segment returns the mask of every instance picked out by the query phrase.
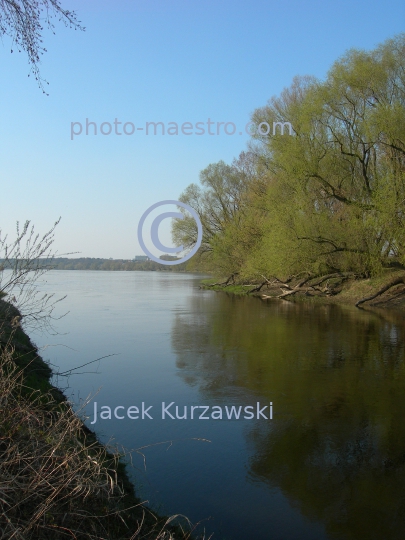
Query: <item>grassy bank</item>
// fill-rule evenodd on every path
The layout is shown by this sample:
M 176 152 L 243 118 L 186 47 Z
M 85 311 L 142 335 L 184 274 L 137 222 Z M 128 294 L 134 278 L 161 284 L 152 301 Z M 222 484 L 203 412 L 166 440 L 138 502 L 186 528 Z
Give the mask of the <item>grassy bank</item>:
M 405 278 L 404 270 L 392 269 L 387 269 L 382 275 L 366 279 L 348 278 L 343 281 L 338 277 L 333 277 L 323 282 L 321 286 L 310 287 L 317 279 L 310 280 L 294 294 L 283 296 L 288 289 L 282 286 L 280 281 L 269 278 L 267 283 L 251 281 L 247 283 L 230 282 L 226 285 L 226 278 L 214 278 L 206 279 L 201 282 L 201 287 L 210 290 L 227 292 L 231 294 L 256 296 L 266 300 L 281 298 L 286 301 L 350 305 L 354 306 L 358 301 L 373 295 L 397 279 Z M 405 284 L 398 283 L 374 299 L 364 303 L 363 306 L 372 306 L 390 309 L 405 310 Z M 290 290 L 294 289 L 296 283 L 290 282 Z M 260 290 L 254 290 L 261 286 Z
M 0 299 L 0 527 L 2 539 L 106 539 L 191 539 L 191 529 L 186 522 L 184 528 L 173 526 L 173 519 L 157 515 L 145 507 L 137 497 L 117 452 L 109 452 L 75 414 L 63 394 L 50 384 L 51 369 L 40 357 L 36 348 L 21 328 L 18 310 Z

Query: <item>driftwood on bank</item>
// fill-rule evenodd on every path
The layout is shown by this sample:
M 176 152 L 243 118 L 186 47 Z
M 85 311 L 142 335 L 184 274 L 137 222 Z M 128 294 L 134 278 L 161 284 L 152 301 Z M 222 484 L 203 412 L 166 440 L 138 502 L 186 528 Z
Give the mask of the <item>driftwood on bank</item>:
M 311 296 L 315 294 L 332 295 L 337 293 L 336 287 L 339 287 L 345 280 L 357 277 L 353 272 L 337 272 L 319 276 L 315 276 L 307 272 L 303 272 L 295 276 L 291 276 L 283 281 L 276 276 L 270 276 L 271 279 L 262 275 L 264 281 L 248 291 L 248 293 L 254 293 L 259 292 L 266 284 L 269 288 L 280 289 L 284 292 L 280 294 L 272 296 L 278 298 L 282 298 L 300 293 Z M 331 287 L 328 282 L 323 288 L 319 288 L 321 284 L 332 279 L 340 280 Z M 293 281 L 304 274 L 305 277 L 294 284 Z M 272 298 L 269 296 L 263 296 L 266 298 Z
M 237 283 L 236 278 L 240 272 L 235 272 L 228 277 L 225 281 L 207 285 L 204 287 L 212 287 L 217 286 L 226 287 L 231 284 L 249 288 L 246 292 L 246 294 L 260 293 L 263 287 L 273 290 L 271 295 L 261 294 L 261 299 L 269 299 L 273 298 L 284 299 L 300 293 L 306 296 L 333 296 L 339 293 L 343 282 L 349 279 L 356 279 L 366 277 L 362 274 L 356 274 L 352 272 L 337 272 L 321 275 L 315 275 L 305 272 L 291 276 L 283 280 L 273 275 L 268 277 L 263 275 L 259 276 L 264 280 L 259 283 Z M 392 280 L 386 285 L 374 293 L 357 301 L 355 305 L 357 307 L 364 303 L 375 299 L 393 287 L 401 284 L 405 285 L 405 274 Z M 282 291 L 281 294 L 277 294 L 277 290 Z M 328 281 L 334 280 L 332 284 Z
M 405 276 L 402 276 L 397 278 L 393 280 L 385 286 L 377 291 L 377 292 L 356 302 L 355 306 L 358 307 L 359 305 L 372 300 L 376 298 L 393 287 L 400 284 L 405 284 Z
M 282 294 L 275 296 L 278 298 L 283 299 L 288 296 L 294 295 L 298 293 L 303 293 L 307 296 L 320 295 L 325 295 L 329 296 L 337 293 L 336 287 L 340 286 L 345 280 L 357 277 L 353 272 L 337 272 L 321 276 L 316 276 L 319 278 L 316 282 L 308 283 L 317 277 L 309 274 L 303 279 L 298 282 L 293 286 L 289 286 L 289 279 L 284 283 L 280 281 L 279 288 L 285 289 Z M 339 282 L 335 284 L 334 289 L 327 283 L 323 288 L 319 288 L 321 284 L 331 279 L 339 279 Z
M 275 282 L 281 281 L 276 278 L 275 276 L 273 281 L 270 281 L 269 279 L 262 275 L 261 277 L 265 280 L 264 281 L 254 288 L 246 292 L 249 294 L 256 292 L 259 292 L 264 285 L 268 285 L 271 286 L 275 284 Z

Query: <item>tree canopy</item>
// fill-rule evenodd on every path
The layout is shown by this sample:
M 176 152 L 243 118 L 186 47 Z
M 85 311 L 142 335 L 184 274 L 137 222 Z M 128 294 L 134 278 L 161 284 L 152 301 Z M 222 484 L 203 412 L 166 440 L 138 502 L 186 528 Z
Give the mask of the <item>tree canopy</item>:
M 191 184 L 180 197 L 199 213 L 204 229 L 204 242 L 200 252 L 200 260 L 207 267 L 222 273 L 238 273 L 247 278 L 262 275 L 280 275 L 285 278 L 304 272 L 314 275 L 323 275 L 333 272 L 352 272 L 366 276 L 378 274 L 387 266 L 405 266 L 405 33 L 387 41 L 372 51 L 351 50 L 334 63 L 324 81 L 308 76 L 294 78 L 290 87 L 253 113 L 252 120 L 257 126 L 261 122 L 290 122 L 293 128 L 293 136 L 279 133 L 263 135 L 258 130 L 249 143 L 249 149 L 230 165 L 221 162 L 209 165 L 200 175 L 201 186 Z M 190 223 L 183 225 L 178 221 L 173 224 L 173 236 L 185 245 L 192 245 L 196 228 Z

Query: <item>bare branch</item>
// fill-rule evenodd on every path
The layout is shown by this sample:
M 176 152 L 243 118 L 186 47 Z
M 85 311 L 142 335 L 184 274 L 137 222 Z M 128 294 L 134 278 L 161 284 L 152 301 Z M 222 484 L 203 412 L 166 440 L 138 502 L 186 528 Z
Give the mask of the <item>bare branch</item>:
M 77 19 L 74 11 L 70 11 L 62 8 L 59 0 L 0 0 L 0 37 L 4 35 L 11 37 L 12 41 L 11 53 L 15 46 L 20 53 L 22 49 L 28 56 L 28 61 L 31 67 L 30 73 L 32 73 L 43 93 L 46 93 L 44 89 L 44 83 L 48 84 L 40 75 L 39 65 L 41 56 L 46 50 L 42 44 L 42 35 L 45 26 L 54 33 L 55 26 L 53 20 L 56 18 L 67 27 L 81 30 L 85 30 Z

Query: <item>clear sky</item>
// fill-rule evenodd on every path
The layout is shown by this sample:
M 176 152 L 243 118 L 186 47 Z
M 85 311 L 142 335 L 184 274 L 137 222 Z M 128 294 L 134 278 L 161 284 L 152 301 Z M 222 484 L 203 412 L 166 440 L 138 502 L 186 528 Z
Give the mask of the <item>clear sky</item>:
M 0 45 L 1 79 L 0 92 L 1 228 L 12 235 L 17 221 L 32 220 L 39 232 L 46 232 L 58 217 L 63 216 L 57 229 L 55 247 L 59 253 L 80 252 L 80 256 L 126 258 L 141 254 L 136 234 L 138 220 L 148 207 L 161 200 L 176 199 L 189 183 L 198 182 L 199 172 L 209 164 L 222 160 L 229 162 L 245 149 L 248 137 L 243 130 L 253 111 L 290 84 L 294 76 L 309 74 L 324 78 L 332 63 L 351 47 L 369 49 L 405 30 L 405 4 L 403 0 L 389 0 L 371 3 L 367 0 L 287 0 L 283 2 L 270 0 L 62 0 L 62 6 L 76 11 L 87 31 L 83 32 L 66 29 L 58 23 L 55 35 L 45 31 L 44 44 L 48 51 L 42 58 L 41 75 L 49 81 L 49 98 L 43 95 L 32 78 L 28 78 L 29 68 L 25 54 L 10 53 L 11 43 L 6 37 Z M 198 135 L 153 135 L 137 129 L 149 122 L 197 123 L 197 122 L 233 122 L 237 128 L 235 135 Z M 120 133 L 125 122 L 133 122 L 137 131 L 132 135 L 115 135 L 101 135 L 100 124 L 116 120 L 123 123 L 116 128 Z M 71 122 L 81 122 L 84 132 L 71 140 Z M 98 135 L 85 134 L 86 118 L 98 125 Z M 162 241 L 168 238 L 169 222 L 162 225 Z

